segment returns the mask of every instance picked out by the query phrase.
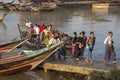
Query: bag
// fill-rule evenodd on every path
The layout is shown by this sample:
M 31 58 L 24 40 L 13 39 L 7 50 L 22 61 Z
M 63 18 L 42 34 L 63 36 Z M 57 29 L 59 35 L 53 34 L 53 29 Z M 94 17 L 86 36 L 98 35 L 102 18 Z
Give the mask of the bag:
M 113 52 L 115 48 L 114 48 L 113 44 L 111 47 L 108 47 L 109 51 Z

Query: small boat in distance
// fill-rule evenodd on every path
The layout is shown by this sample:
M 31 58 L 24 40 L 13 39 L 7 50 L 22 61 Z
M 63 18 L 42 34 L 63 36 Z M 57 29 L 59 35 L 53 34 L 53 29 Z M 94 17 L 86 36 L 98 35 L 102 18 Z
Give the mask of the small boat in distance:
M 109 9 L 109 3 L 99 3 L 97 4 L 92 4 L 92 9 Z
M 25 72 L 33 69 L 48 58 L 49 57 L 61 47 L 64 42 L 62 41 L 60 42 L 55 44 L 48 47 L 44 48 L 40 50 L 34 50 L 36 51 L 28 50 L 24 50 L 17 56 L 7 58 L 1 59 L 0 60 L 0 75 L 7 75 L 16 73 Z
M 41 5 L 40 10 L 50 11 L 56 9 L 57 6 L 56 3 L 52 2 L 42 2 Z

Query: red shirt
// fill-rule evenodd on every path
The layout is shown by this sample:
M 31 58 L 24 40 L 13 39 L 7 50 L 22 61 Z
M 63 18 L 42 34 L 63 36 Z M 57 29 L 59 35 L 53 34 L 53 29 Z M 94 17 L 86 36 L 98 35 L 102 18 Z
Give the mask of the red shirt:
M 43 31 L 45 27 L 42 25 L 41 26 L 40 24 L 39 29 L 41 33 Z

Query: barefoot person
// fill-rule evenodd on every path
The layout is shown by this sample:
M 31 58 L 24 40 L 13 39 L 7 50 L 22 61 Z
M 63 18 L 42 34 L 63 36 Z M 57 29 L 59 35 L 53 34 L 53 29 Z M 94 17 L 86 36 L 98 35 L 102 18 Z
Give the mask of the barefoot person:
M 95 39 L 94 32 L 90 32 L 90 36 L 88 38 L 86 42 L 87 50 L 88 48 L 88 53 L 87 57 L 85 61 L 87 64 L 90 60 L 90 64 L 93 64 L 92 56 L 92 52 L 94 47 L 96 38 Z
M 110 31 L 108 34 L 108 35 L 104 42 L 105 46 L 106 46 L 105 49 L 104 63 L 105 64 L 106 64 L 110 61 L 112 60 L 113 63 L 117 63 L 116 60 L 116 55 L 114 51 L 113 41 L 112 36 L 113 38 L 113 32 Z

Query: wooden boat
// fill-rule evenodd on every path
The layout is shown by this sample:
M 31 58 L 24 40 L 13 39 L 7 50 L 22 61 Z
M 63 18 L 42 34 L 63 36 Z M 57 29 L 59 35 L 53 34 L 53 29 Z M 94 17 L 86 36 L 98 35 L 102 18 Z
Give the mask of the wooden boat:
M 0 52 L 3 52 L 1 53 L 5 52 L 9 52 L 16 48 L 17 47 L 22 44 L 30 38 L 27 37 L 25 38 L 24 38 L 20 40 L 7 43 L 3 44 L 0 44 Z
M 55 9 L 57 7 L 55 3 L 53 2 L 42 2 L 41 5 L 40 10 L 41 10 L 49 11 L 50 9 L 50 11 Z
M 6 14 L 0 15 L 0 21 L 4 21 L 3 20 L 7 14 L 8 13 L 4 13 Z
M 0 75 L 6 75 L 16 73 L 28 71 L 33 69 L 48 58 L 50 56 L 59 49 L 64 42 L 60 42 L 54 45 L 49 46 L 51 47 L 42 48 L 44 49 L 34 51 L 30 50 L 31 51 L 27 50 L 24 50 L 17 56 L 7 58 L 3 59 L 0 59 Z
M 30 7 L 30 11 L 37 12 L 40 10 L 38 7 Z
M 31 3 L 31 0 L 17 0 L 21 3 Z
M 27 11 L 28 9 L 26 7 L 22 6 L 21 5 L 18 9 L 18 10 L 23 11 Z
M 109 3 L 100 3 L 98 4 L 92 4 L 92 9 L 109 9 Z
M 13 11 L 17 10 L 17 8 L 13 6 L 11 7 L 8 8 L 10 9 L 8 10 Z
M 23 44 L 26 46 L 32 48 L 36 48 L 35 44 L 31 42 L 28 40 Z M 39 47 L 42 48 L 46 47 L 46 44 L 40 44 Z

